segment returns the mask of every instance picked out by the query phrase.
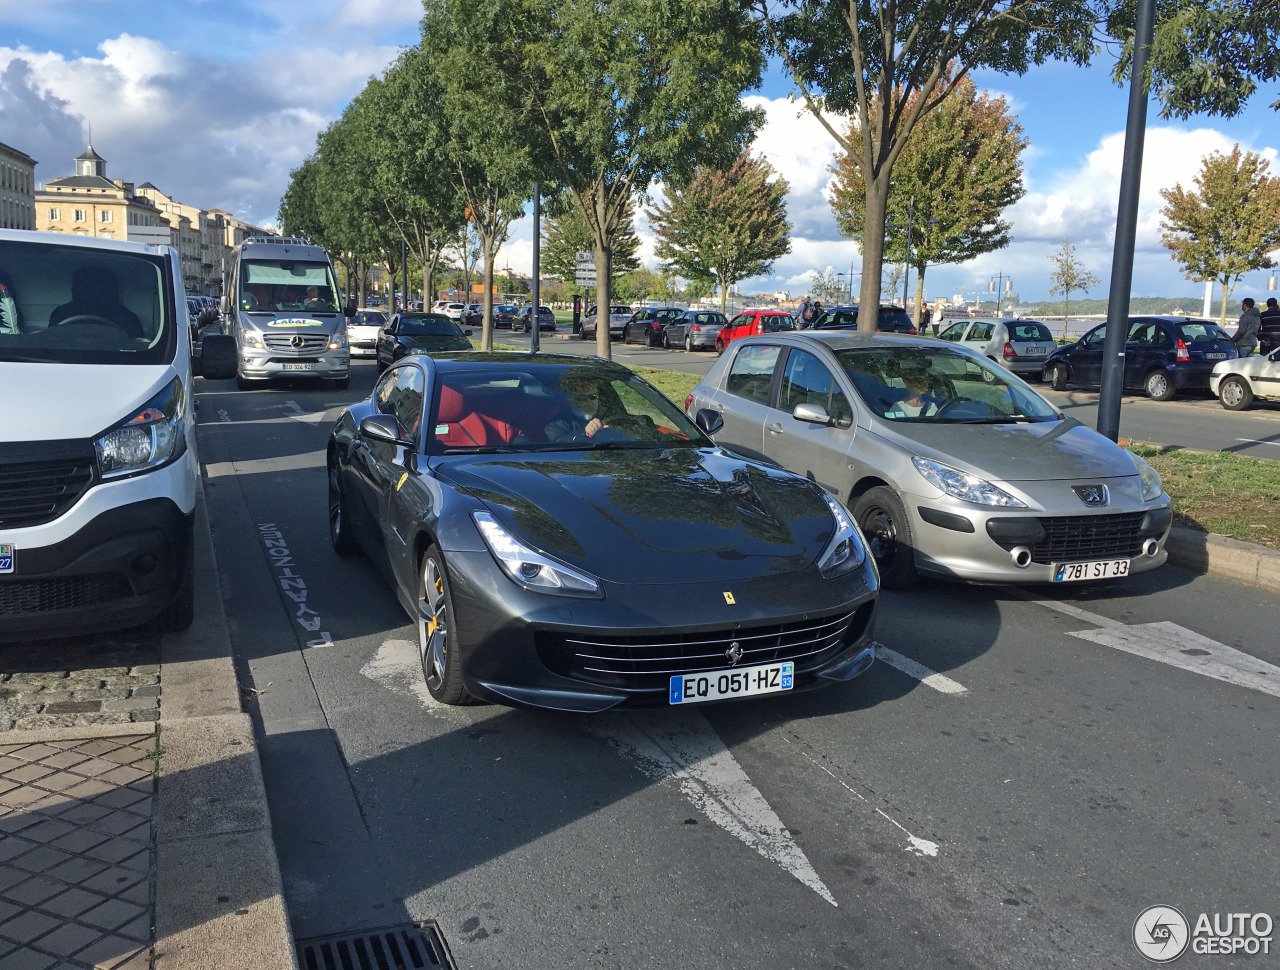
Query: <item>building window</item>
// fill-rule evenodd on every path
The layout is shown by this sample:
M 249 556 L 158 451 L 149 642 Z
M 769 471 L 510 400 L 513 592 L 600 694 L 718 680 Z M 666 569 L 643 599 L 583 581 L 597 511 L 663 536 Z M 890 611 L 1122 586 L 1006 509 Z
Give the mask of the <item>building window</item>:
M 99 211 L 99 221 L 102 223 L 111 223 L 113 220 L 113 213 L 110 211 Z
M 85 210 L 81 209 L 75 209 L 73 214 L 74 216 L 74 220 L 78 222 L 84 222 L 86 217 Z
M 51 221 L 60 221 L 60 208 L 50 208 L 48 211 L 48 219 Z

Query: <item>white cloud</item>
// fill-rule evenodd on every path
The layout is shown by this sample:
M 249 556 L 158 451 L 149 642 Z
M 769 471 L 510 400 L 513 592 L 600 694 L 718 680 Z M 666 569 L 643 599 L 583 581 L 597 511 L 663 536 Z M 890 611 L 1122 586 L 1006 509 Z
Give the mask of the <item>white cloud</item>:
M 415 23 L 422 18 L 423 8 L 421 0 L 347 0 L 339 10 L 335 18 L 337 24 L 363 26 L 383 26 Z
M 0 102 L 0 129 L 23 133 L 17 146 L 40 161 L 36 177 L 41 181 L 72 173 L 72 159 L 83 150 L 90 125 L 95 147 L 108 161 L 108 175 L 137 183 L 150 181 L 187 204 L 223 208 L 259 224 L 274 217 L 290 171 L 314 148 L 316 134 L 363 85 L 395 56 L 397 48 L 353 45 L 339 53 L 316 47 L 294 49 L 287 57 L 265 52 L 245 62 L 226 64 L 204 55 L 174 50 L 153 39 L 123 34 L 100 43 L 97 57 L 68 58 L 58 53 L 0 47 L 0 87 L 7 94 Z M 33 128 L 15 124 L 43 113 L 43 124 Z

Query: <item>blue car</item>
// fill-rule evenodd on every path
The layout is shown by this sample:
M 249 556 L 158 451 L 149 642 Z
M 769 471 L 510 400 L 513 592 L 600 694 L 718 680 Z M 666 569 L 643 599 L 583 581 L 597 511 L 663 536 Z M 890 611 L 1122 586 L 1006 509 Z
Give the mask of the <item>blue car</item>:
M 1238 356 L 1227 333 L 1209 321 L 1178 317 L 1144 316 L 1130 318 L 1125 350 L 1124 388 L 1142 389 L 1152 400 L 1166 401 L 1180 391 L 1199 390 L 1208 391 L 1210 376 L 1216 363 Z M 1091 330 L 1076 342 L 1056 349 L 1044 364 L 1043 379 L 1056 390 L 1065 390 L 1068 382 L 1078 385 L 1100 385 L 1107 324 Z

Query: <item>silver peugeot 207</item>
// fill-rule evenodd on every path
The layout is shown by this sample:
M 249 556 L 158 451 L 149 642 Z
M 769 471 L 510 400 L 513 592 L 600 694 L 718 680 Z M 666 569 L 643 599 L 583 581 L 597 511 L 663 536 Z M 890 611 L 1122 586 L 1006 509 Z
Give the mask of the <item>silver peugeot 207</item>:
M 804 332 L 760 335 L 734 342 L 685 402 L 689 415 L 710 407 L 724 419 L 715 441 L 749 457 L 763 458 L 815 480 L 848 504 L 867 537 L 886 587 L 909 585 L 921 574 L 971 581 L 1025 584 L 1109 580 L 1157 567 L 1167 560 L 1164 545 L 1172 519 L 1171 503 L 1155 470 L 1140 458 L 1057 409 L 1009 371 L 961 347 L 901 335 Z

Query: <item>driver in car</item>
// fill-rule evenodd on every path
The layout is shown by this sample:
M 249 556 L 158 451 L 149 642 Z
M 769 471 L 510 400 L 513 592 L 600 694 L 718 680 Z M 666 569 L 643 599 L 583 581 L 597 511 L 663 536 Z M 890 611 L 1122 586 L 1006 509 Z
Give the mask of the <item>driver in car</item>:
M 896 393 L 897 398 L 887 416 L 894 417 L 921 417 L 936 413 L 944 402 L 942 398 L 935 396 L 926 372 L 912 369 L 904 371 L 902 377 L 905 387 Z
M 548 440 L 558 442 L 570 442 L 594 439 L 600 434 L 599 440 L 626 440 L 624 436 L 613 430 L 598 415 L 600 400 L 599 390 L 594 382 L 579 379 L 571 382 L 564 388 L 569 404 L 569 410 L 563 411 L 547 423 L 545 433 Z
M 314 286 L 309 286 L 306 292 L 307 298 L 303 308 L 304 310 L 321 311 L 333 309 L 327 299 L 322 298 L 318 287 Z
M 119 284 L 116 275 L 109 268 L 98 266 L 83 266 L 74 271 L 71 278 L 71 301 L 54 309 L 49 318 L 49 327 L 68 322 L 86 322 L 105 321 L 123 330 L 132 338 L 144 338 L 143 328 L 138 316 L 122 305 L 119 298 Z

